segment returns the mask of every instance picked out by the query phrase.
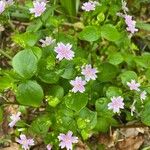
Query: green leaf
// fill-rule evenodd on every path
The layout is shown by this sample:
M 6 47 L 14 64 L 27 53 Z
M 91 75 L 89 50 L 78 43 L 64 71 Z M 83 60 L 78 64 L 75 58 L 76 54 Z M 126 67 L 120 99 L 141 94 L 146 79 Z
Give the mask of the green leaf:
M 32 49 L 31 49 L 34 54 L 37 58 L 37 60 L 41 60 L 40 59 L 42 56 L 42 50 L 38 47 L 32 47 Z
M 111 79 L 115 78 L 118 72 L 118 71 L 117 67 L 109 63 L 103 63 L 99 68 L 100 72 L 98 76 L 99 81 L 103 82 L 107 82 L 113 80 Z
M 106 95 L 109 99 L 110 98 L 114 96 L 121 96 L 122 94 L 122 90 L 120 88 L 112 86 L 111 86 L 107 89 L 106 94 Z
M 39 19 L 37 19 L 33 21 L 32 22 L 27 28 L 26 31 L 29 32 L 37 32 L 42 26 L 42 21 Z
M 96 127 L 95 125 L 95 130 L 101 132 L 107 132 L 109 130 L 110 124 L 109 124 L 107 119 L 104 117 L 98 117 Z
M 128 83 L 126 82 L 130 82 L 133 78 L 133 80 L 137 80 L 137 78 L 138 78 L 136 73 L 133 71 L 126 71 L 124 72 L 120 75 L 122 83 L 125 85 Z
M 145 23 L 142 21 L 137 21 L 136 26 L 140 29 L 147 30 L 145 31 L 150 31 L 150 24 L 146 23 Z
M 85 107 L 86 108 L 84 108 L 80 111 L 78 121 L 77 119 L 77 124 L 80 129 L 84 129 L 85 128 L 89 130 L 93 129 L 97 123 L 97 113 L 92 111 Z
M 40 106 L 44 96 L 43 91 L 41 87 L 37 82 L 33 81 L 29 81 L 31 80 L 24 82 L 26 83 L 22 83 L 18 86 L 17 93 L 17 101 L 21 104 L 31 106 L 36 107 Z
M 0 124 L 3 120 L 3 111 L 1 107 L 0 108 Z
M 22 47 L 25 47 L 30 46 L 30 47 L 34 46 L 39 39 L 40 38 L 40 34 L 34 33 L 27 32 L 20 34 L 16 34 L 12 36 L 13 41 L 18 44 Z
M 78 112 L 86 106 L 88 101 L 88 96 L 87 95 L 83 93 L 80 93 L 74 94 L 73 93 L 68 95 L 65 97 L 65 103 L 67 107 L 73 110 Z
M 149 80 L 150 80 L 150 67 L 145 73 L 146 78 Z
M 78 9 L 80 0 L 70 0 L 72 1 L 68 0 L 60 0 L 61 4 L 65 11 L 67 13 L 71 16 L 76 16 Z
M 84 28 L 83 31 L 82 30 L 79 34 L 79 39 L 84 40 L 90 42 L 97 41 L 100 37 L 101 36 L 100 29 L 98 27 L 94 26 L 88 26 Z
M 64 90 L 61 86 L 57 85 L 53 85 L 50 89 L 49 94 L 53 96 L 58 98 L 62 98 L 64 95 Z
M 108 62 L 114 65 L 117 65 L 123 62 L 124 60 L 123 55 L 122 57 L 121 53 L 117 52 L 118 53 L 114 53 L 110 55 L 108 59 L 110 61 Z
M 61 86 L 57 85 L 53 85 L 50 89 L 48 93 L 48 96 L 46 96 L 46 99 L 49 105 L 53 107 L 55 107 L 60 103 L 62 98 L 64 95 L 64 90 Z
M 113 115 L 112 111 L 108 109 L 108 105 L 109 101 L 107 98 L 101 98 L 95 101 L 97 102 L 95 104 L 96 110 L 98 114 L 98 116 L 103 116 L 112 117 Z
M 35 133 L 41 136 L 45 136 L 47 133 L 51 124 L 51 123 L 50 119 L 48 115 L 43 115 L 39 117 L 34 120 L 31 124 L 30 130 Z
M 106 39 L 110 41 L 116 41 L 120 39 L 121 38 L 121 34 L 117 31 L 116 27 L 111 24 L 105 24 L 105 25 L 101 27 L 101 36 Z
M 21 76 L 25 78 L 30 78 L 36 73 L 37 69 L 37 64 L 38 62 L 36 57 L 31 50 L 23 50 L 16 54 L 12 61 L 12 64 L 15 71 Z
M 61 69 L 63 73 L 61 75 L 62 78 L 66 79 L 70 79 L 74 78 L 76 74 L 75 67 L 72 63 L 64 62 L 66 63 L 61 63 L 61 65 L 60 69 L 61 67 L 60 71 Z
M 150 68 L 150 54 L 149 53 L 145 53 L 141 56 L 136 56 L 134 60 L 135 60 L 136 64 L 144 68 Z
M 59 79 L 59 75 L 54 72 L 55 71 L 50 71 L 45 69 L 44 71 L 44 69 L 40 71 L 39 77 L 41 80 L 42 81 L 46 83 L 53 84 L 53 83 L 57 83 Z
M 144 108 L 141 114 L 141 121 L 146 125 L 150 126 L 150 101 L 149 101 L 144 105 L 143 109 Z

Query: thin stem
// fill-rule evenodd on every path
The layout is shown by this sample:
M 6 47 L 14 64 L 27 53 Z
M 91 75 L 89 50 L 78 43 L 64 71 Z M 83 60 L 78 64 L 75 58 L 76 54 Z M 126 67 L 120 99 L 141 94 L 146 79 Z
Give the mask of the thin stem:
M 2 50 L 0 48 L 0 53 L 11 60 L 12 60 L 12 57 Z

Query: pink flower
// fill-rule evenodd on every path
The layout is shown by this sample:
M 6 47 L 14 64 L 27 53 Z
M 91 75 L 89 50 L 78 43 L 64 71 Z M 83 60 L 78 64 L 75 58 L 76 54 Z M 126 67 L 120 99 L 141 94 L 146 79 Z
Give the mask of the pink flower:
M 6 5 L 6 3 L 5 2 L 1 0 L 0 3 L 0 15 L 3 11 L 4 12 Z
M 68 132 L 69 133 L 65 134 L 60 133 L 58 137 L 58 138 L 60 142 L 59 147 L 60 145 L 61 149 L 65 148 L 65 146 L 67 150 L 72 150 L 72 145 L 73 143 L 77 143 L 78 141 L 78 137 L 72 136 L 73 132 L 72 134 L 72 131 L 68 131 Z
M 70 83 L 73 87 L 72 92 L 76 93 L 78 91 L 82 93 L 85 91 L 85 87 L 84 86 L 86 83 L 87 82 L 81 79 L 83 78 L 79 77 L 76 77 L 75 80 L 71 80 Z
M 126 30 L 127 28 L 127 32 L 128 31 L 132 33 L 133 34 L 139 30 L 137 29 L 136 29 L 135 25 L 136 23 L 133 19 L 132 21 L 132 16 L 129 15 L 125 15 L 124 18 L 125 18 L 125 22 L 127 26 Z
M 98 2 L 94 2 L 91 1 L 83 3 L 82 9 L 88 12 L 94 10 L 95 10 L 95 8 Z
M 147 96 L 147 92 L 146 91 L 142 91 L 144 92 L 141 92 L 140 97 L 141 100 L 145 100 Z
M 21 112 L 16 113 L 18 114 L 12 114 L 10 117 L 11 121 L 12 120 L 9 124 L 10 127 L 14 127 L 15 125 L 20 119 Z
M 51 150 L 52 148 L 52 147 L 49 143 L 46 148 L 48 149 L 46 150 Z
M 57 54 L 56 58 L 58 58 L 60 60 L 65 59 L 69 60 L 73 59 L 74 55 L 74 52 L 71 50 L 72 46 L 70 43 L 66 44 L 66 45 L 61 42 L 59 43 L 57 43 L 57 45 L 54 50 Z
M 21 134 L 20 137 L 20 139 L 18 139 L 15 141 L 22 145 L 22 148 L 25 150 L 29 150 L 31 145 L 32 147 L 34 144 L 34 140 L 32 139 L 27 139 L 25 135 L 23 134 Z
M 128 87 L 129 85 L 130 90 L 140 91 L 139 86 L 140 88 L 140 84 L 138 82 L 137 84 L 135 80 L 131 80 L 131 82 L 127 82 Z
M 45 2 L 41 2 L 35 1 L 33 2 L 34 8 L 30 8 L 29 11 L 30 9 L 30 13 L 34 13 L 36 18 L 37 17 L 38 17 L 42 15 L 42 14 L 46 9 L 46 3 Z
M 90 64 L 89 64 L 85 66 L 85 68 L 82 67 L 82 70 L 81 75 L 82 73 L 85 77 L 85 80 L 87 81 L 91 80 L 89 79 L 95 80 L 97 77 L 96 73 L 98 72 L 96 68 L 92 68 Z
M 50 45 L 54 43 L 55 41 L 56 40 L 51 38 L 53 37 L 46 37 L 45 40 L 41 39 L 40 42 L 42 43 L 42 47 L 45 47 Z
M 111 99 L 111 103 L 108 104 L 108 109 L 112 109 L 115 114 L 117 111 L 117 114 L 120 110 L 121 109 L 125 108 L 124 107 L 124 105 L 123 98 L 120 96 L 116 97 L 112 97 Z

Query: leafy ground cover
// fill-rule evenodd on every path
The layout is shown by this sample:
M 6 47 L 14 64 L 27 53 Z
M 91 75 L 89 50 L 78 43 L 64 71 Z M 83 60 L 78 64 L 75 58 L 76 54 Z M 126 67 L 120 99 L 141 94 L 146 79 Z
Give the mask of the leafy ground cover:
M 149 33 L 150 29 L 149 20 L 149 0 L 135 0 L 131 1 L 115 0 L 86 1 L 74 0 L 37 0 L 33 1 L 29 0 L 20 0 L 16 1 L 10 0 L 0 0 L 0 68 L 0 149 L 6 150 L 21 149 L 46 149 L 50 150 L 65 149 L 70 150 L 74 149 L 79 150 L 85 149 L 98 150 L 108 149 L 125 150 L 136 150 L 141 149 L 145 150 L 150 148 L 149 138 L 150 112 L 150 55 L 150 40 Z

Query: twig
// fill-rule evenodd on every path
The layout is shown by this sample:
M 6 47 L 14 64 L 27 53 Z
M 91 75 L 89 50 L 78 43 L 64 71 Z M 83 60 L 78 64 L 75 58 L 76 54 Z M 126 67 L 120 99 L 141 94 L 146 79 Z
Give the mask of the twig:
M 12 60 L 12 57 L 2 50 L 0 48 L 0 53 L 11 60 Z

